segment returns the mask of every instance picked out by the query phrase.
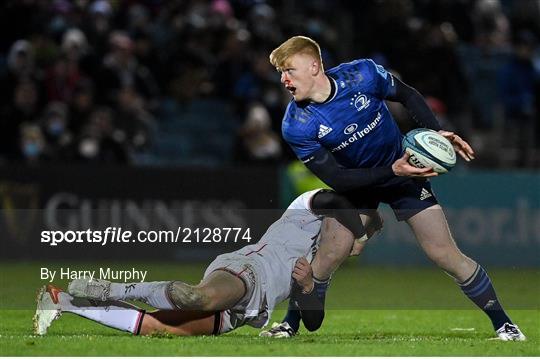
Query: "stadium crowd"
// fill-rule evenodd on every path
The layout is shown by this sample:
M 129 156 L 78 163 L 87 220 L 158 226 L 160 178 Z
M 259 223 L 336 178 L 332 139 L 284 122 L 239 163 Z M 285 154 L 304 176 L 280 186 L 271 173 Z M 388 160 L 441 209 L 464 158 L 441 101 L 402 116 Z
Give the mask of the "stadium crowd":
M 279 75 L 268 61 L 269 52 L 290 35 L 305 34 L 321 42 L 326 68 L 357 58 L 370 57 L 404 79 L 422 93 L 445 128 L 455 130 L 469 140 L 479 155 L 472 167 L 540 167 L 540 2 L 533 0 L 387 0 L 371 1 L 157 0 L 136 1 L 78 0 L 7 0 L 0 5 L 0 92 L 0 159 L 8 163 L 117 163 L 137 165 L 284 163 L 294 158 L 280 136 L 281 119 L 289 96 L 279 83 Z M 391 102 L 390 108 L 404 131 L 410 128 L 406 110 Z

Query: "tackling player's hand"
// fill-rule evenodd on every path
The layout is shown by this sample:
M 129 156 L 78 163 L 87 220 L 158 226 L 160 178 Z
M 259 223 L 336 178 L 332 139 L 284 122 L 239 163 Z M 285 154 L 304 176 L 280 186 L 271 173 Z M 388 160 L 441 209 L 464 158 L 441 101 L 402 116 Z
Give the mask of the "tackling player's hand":
M 312 268 L 309 262 L 303 256 L 296 261 L 295 266 L 293 270 L 292 277 L 302 289 L 305 294 L 309 293 L 314 289 L 313 273 Z
M 366 235 L 366 239 L 362 240 L 362 238 L 360 239 L 355 239 L 352 246 L 349 256 L 358 256 L 363 250 L 367 242 L 367 237 Z
M 359 238 L 355 238 L 350 252 L 348 256 L 356 256 L 360 255 L 368 241 L 373 235 L 381 231 L 384 222 L 378 211 L 374 211 L 374 213 L 366 218 L 365 227 L 366 233 L 363 237 Z
M 423 168 L 419 168 L 412 166 L 408 161 L 410 156 L 406 151 L 402 157 L 395 161 L 392 165 L 392 170 L 396 176 L 415 177 L 425 178 L 437 176 L 438 174 L 430 167 Z
M 441 130 L 437 132 L 451 142 L 455 150 L 462 158 L 468 162 L 474 159 L 474 151 L 470 145 L 459 136 L 452 132 Z

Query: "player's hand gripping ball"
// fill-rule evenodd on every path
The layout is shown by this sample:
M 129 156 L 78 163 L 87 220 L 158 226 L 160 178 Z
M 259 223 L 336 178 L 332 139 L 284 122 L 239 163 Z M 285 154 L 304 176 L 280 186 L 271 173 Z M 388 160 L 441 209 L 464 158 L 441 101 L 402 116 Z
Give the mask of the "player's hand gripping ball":
M 456 154 L 453 145 L 444 137 L 435 131 L 423 128 L 419 128 L 411 131 L 406 134 L 402 142 L 404 150 L 409 154 L 409 163 L 418 168 L 432 167 L 434 171 L 440 174 L 448 173 L 456 164 Z

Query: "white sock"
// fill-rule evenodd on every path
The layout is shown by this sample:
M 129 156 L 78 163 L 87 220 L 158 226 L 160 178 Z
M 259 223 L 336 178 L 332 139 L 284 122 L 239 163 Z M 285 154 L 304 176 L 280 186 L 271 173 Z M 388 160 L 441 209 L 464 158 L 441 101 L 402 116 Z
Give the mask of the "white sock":
M 170 283 L 170 281 L 163 281 L 161 282 L 126 283 L 111 283 L 109 298 L 116 300 L 136 300 L 141 301 L 157 309 L 170 310 L 179 309 L 171 303 L 167 294 L 167 287 Z
M 117 329 L 137 334 L 144 311 L 128 303 L 120 301 L 108 301 L 104 302 L 92 301 L 82 298 L 75 298 L 65 292 L 61 292 L 58 297 L 62 312 L 69 312 L 92 320 L 104 325 Z

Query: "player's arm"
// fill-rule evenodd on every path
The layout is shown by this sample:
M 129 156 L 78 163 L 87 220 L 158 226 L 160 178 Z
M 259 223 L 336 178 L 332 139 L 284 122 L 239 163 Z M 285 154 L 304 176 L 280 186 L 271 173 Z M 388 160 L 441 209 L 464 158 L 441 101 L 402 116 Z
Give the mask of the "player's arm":
M 305 328 L 309 331 L 314 331 L 320 328 L 324 319 L 325 314 L 324 309 L 324 305 L 320 298 L 317 295 L 313 279 L 313 272 L 310 263 L 303 257 L 298 259 L 293 270 L 292 276 L 294 280 L 291 295 L 291 300 L 294 300 L 300 311 Z
M 329 186 L 339 192 L 343 192 L 355 189 L 363 188 L 382 183 L 396 176 L 424 177 L 433 175 L 431 169 L 427 168 L 417 168 L 410 165 L 406 168 L 406 172 L 396 165 L 403 165 L 402 161 L 406 163 L 406 159 L 400 159 L 391 166 L 378 167 L 372 168 L 358 168 L 354 169 L 344 168 L 339 165 L 332 154 L 326 149 L 322 147 L 321 148 L 302 159 L 307 168 Z
M 419 127 L 428 128 L 437 131 L 443 130 L 435 116 L 429 107 L 424 98 L 416 89 L 404 83 L 399 79 L 391 75 L 393 82 L 393 86 L 390 86 L 389 91 L 385 99 L 396 102 L 399 102 L 405 106 L 409 112 L 412 118 Z
M 385 98 L 391 101 L 399 102 L 405 106 L 412 118 L 418 126 L 431 129 L 437 131 L 451 142 L 458 153 L 467 161 L 474 159 L 474 152 L 470 145 L 459 136 L 451 132 L 443 130 L 438 121 L 426 102 L 424 98 L 417 90 L 403 82 L 390 74 L 393 83 L 388 88 L 388 92 Z

